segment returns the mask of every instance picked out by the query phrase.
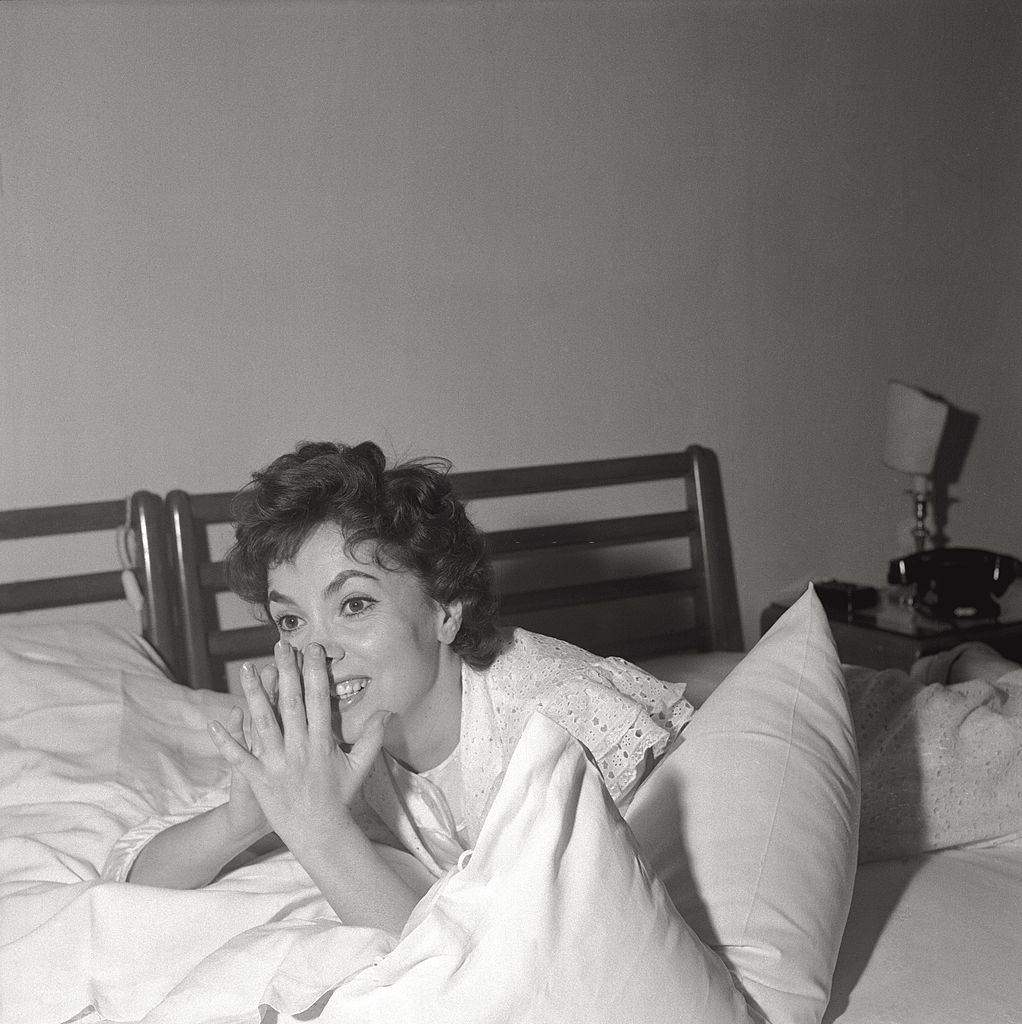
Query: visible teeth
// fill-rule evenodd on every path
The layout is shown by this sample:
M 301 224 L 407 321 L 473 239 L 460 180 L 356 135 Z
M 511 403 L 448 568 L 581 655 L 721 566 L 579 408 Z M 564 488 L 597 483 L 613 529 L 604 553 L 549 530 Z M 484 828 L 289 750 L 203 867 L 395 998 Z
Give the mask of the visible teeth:
M 334 690 L 335 696 L 341 698 L 350 697 L 364 689 L 368 684 L 368 680 L 363 680 L 359 681 L 352 681 L 344 683 L 339 683 L 335 685 Z

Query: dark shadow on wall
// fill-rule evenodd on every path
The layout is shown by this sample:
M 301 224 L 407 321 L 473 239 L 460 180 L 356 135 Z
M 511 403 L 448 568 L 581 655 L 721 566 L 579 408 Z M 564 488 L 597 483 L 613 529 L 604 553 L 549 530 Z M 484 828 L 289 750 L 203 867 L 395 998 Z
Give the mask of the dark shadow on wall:
M 949 403 L 949 410 L 935 460 L 932 481 L 933 492 L 934 546 L 939 547 L 948 546 L 950 542 L 948 531 L 950 507 L 958 500 L 950 496 L 950 489 L 960 478 L 965 461 L 977 431 L 980 418 L 977 414 L 961 409 Z

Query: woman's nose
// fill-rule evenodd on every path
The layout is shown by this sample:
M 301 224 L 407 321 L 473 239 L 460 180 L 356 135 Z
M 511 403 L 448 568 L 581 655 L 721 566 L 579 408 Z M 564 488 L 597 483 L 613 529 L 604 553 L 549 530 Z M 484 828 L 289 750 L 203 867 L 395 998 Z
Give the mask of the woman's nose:
M 328 631 L 319 629 L 314 629 L 309 639 L 308 643 L 315 643 L 322 647 L 328 662 L 335 660 L 340 660 L 344 658 L 345 654 L 344 648 L 337 638 L 330 635 Z

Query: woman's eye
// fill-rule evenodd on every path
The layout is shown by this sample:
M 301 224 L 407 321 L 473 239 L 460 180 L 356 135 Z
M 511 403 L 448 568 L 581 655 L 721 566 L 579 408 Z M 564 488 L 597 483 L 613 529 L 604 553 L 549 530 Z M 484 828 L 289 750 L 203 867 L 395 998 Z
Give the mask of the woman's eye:
M 342 604 L 342 612 L 347 615 L 354 616 L 362 614 L 369 609 L 374 602 L 370 598 L 359 596 L 354 596 L 346 599 Z
M 291 614 L 286 614 L 277 618 L 276 623 L 278 630 L 282 633 L 286 633 L 293 632 L 299 628 L 301 621 L 298 616 Z

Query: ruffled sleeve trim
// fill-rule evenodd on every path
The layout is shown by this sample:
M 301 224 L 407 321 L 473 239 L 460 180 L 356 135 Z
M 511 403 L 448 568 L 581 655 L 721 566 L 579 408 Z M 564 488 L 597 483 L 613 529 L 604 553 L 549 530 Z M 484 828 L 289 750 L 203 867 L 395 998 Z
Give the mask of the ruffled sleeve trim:
M 683 697 L 683 686 L 674 687 L 615 657 L 595 666 L 595 678 L 588 678 L 582 673 L 560 686 L 556 699 L 549 703 L 539 700 L 535 709 L 555 721 L 587 747 L 599 769 L 610 794 L 619 805 L 644 777 L 652 763 L 662 755 L 692 716 L 693 708 Z
M 152 838 L 172 826 L 195 817 L 223 803 L 227 794 L 222 790 L 214 790 L 205 798 L 186 810 L 173 813 L 152 816 L 144 820 L 124 834 L 114 843 L 101 870 L 100 878 L 107 881 L 126 882 L 137 857 Z
M 588 749 L 599 768 L 610 795 L 621 805 L 645 774 L 652 761 L 661 756 L 692 716 L 693 708 L 684 697 L 684 684 L 665 683 L 620 658 L 603 659 L 566 643 L 517 629 L 510 644 L 490 669 L 479 672 L 467 668 L 463 673 L 464 695 L 461 754 L 467 787 L 466 797 L 480 815 L 527 722 L 533 712 L 541 712 L 576 738 Z

